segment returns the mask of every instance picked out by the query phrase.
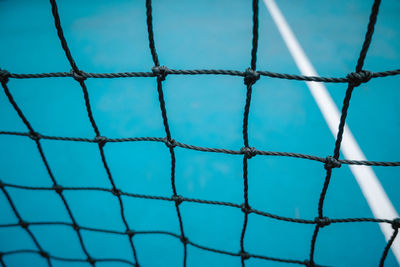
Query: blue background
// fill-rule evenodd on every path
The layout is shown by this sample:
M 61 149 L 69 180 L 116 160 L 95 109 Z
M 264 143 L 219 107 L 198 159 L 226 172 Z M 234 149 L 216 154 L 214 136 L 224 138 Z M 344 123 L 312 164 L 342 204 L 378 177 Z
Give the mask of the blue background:
M 161 64 L 174 69 L 246 69 L 250 64 L 252 13 L 250 1 L 241 0 L 163 1 L 155 0 L 153 4 L 153 20 L 156 46 Z M 144 0 L 126 1 L 72 1 L 58 1 L 61 20 L 67 41 L 79 68 L 87 72 L 149 71 L 153 65 L 148 45 Z M 241 77 L 215 76 L 179 76 L 169 75 L 163 85 L 172 137 L 180 142 L 201 146 L 236 149 L 242 148 L 242 122 L 246 91 Z M 249 122 L 249 144 L 262 150 L 297 152 L 324 157 L 333 153 L 334 139 L 305 83 L 262 77 L 254 86 Z M 300 0 L 295 1 L 276 1 L 309 58 L 321 76 L 343 76 L 354 70 L 365 32 L 372 1 L 341 0 L 333 1 Z M 0 67 L 12 73 L 31 73 L 69 71 L 70 67 L 60 46 L 48 1 L 4 1 L 0 2 Z M 312 219 L 317 215 L 317 204 L 325 173 L 322 163 L 292 158 L 257 156 L 249 160 L 249 201 L 253 208 L 289 217 Z M 110 138 L 148 136 L 165 137 L 154 78 L 128 78 L 124 79 L 90 79 L 86 82 L 95 119 L 103 135 Z M 94 134 L 87 116 L 81 88 L 72 78 L 24 79 L 11 79 L 8 86 L 27 118 L 38 132 L 48 135 L 92 138 Z M 354 91 L 347 122 L 368 160 L 398 161 L 400 124 L 399 91 L 400 80 L 398 76 L 374 79 Z M 176 184 L 178 193 L 186 197 L 243 203 L 242 156 L 207 153 L 176 148 Z M 117 186 L 127 192 L 171 197 L 169 151 L 163 143 L 133 142 L 129 143 L 110 143 L 105 146 L 106 156 Z M 337 266 L 376 266 L 386 243 L 378 225 L 373 223 L 334 224 L 322 230 L 317 241 L 315 262 Z M 238 209 L 184 202 L 181 206 L 185 233 L 192 242 L 238 253 L 244 214 Z M 88 143 L 42 140 L 43 148 L 56 179 L 62 186 L 96 186 L 110 188 L 96 145 Z M 287 223 L 251 214 L 245 239 L 245 248 L 250 253 L 303 260 L 308 258 L 313 225 Z M 0 179 L 9 183 L 34 186 L 52 186 L 33 141 L 26 137 L 0 135 Z M 370 50 L 367 56 L 365 69 L 376 71 L 400 68 L 400 1 L 383 1 Z M 124 231 L 117 199 L 109 193 L 69 191 L 64 193 L 79 224 L 84 226 Z M 347 165 L 335 170 L 325 203 L 325 214 L 331 218 L 372 217 L 371 212 Z M 299 72 L 264 4 L 260 1 L 260 19 L 257 69 L 289 73 Z M 129 225 L 136 230 L 164 230 L 179 233 L 179 226 L 173 202 L 123 198 Z M 62 202 L 55 192 L 7 189 L 25 221 L 70 221 Z M 182 245 L 178 239 L 161 235 L 137 235 L 134 240 L 141 266 L 181 266 L 183 254 Z M 85 258 L 76 235 L 69 226 L 30 226 L 45 250 L 56 257 Z M 85 244 L 93 257 L 117 257 L 133 261 L 127 237 L 122 236 L 82 231 Z M 240 258 L 212 253 L 188 246 L 188 266 L 240 266 Z M 27 233 L 19 227 L 0 228 L 0 251 L 36 248 Z M 396 210 L 400 211 L 399 168 L 373 167 Z M 0 97 L 0 131 L 27 131 L 3 93 Z M 7 266 L 46 266 L 45 260 L 36 254 L 15 254 L 3 258 Z M 0 224 L 18 222 L 4 195 L 0 194 Z M 340 109 L 346 84 L 325 84 Z M 282 266 L 286 265 L 250 258 L 245 266 Z M 53 261 L 54 266 L 89 266 L 89 264 Z M 391 251 L 385 266 L 398 266 Z M 98 266 L 119 266 L 118 263 L 99 263 Z

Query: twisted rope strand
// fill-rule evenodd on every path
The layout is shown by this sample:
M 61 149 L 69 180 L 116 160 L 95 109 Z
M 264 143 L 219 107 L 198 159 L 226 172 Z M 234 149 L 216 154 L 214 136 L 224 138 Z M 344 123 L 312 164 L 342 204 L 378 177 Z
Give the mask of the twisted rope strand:
M 323 157 L 291 152 L 269 151 L 259 150 L 255 148 L 251 151 L 256 155 L 269 156 L 274 156 L 291 157 L 304 159 L 327 163 L 328 159 Z M 220 148 L 216 148 L 204 147 L 187 144 L 174 140 L 174 146 L 182 148 L 204 152 L 220 153 L 236 155 L 243 155 L 247 152 L 243 150 L 236 150 Z M 354 165 L 372 166 L 395 167 L 400 166 L 400 161 L 381 161 L 359 160 L 337 159 L 337 162 L 341 164 Z M 139 142 L 143 141 L 150 142 L 160 142 L 168 144 L 168 140 L 166 138 L 156 137 L 132 137 L 130 138 L 106 138 L 103 140 L 107 143 L 130 142 Z M 58 136 L 49 136 L 36 133 L 40 139 L 49 140 L 66 141 L 81 142 L 98 143 L 99 141 L 95 138 L 68 137 Z M 0 131 L 0 135 L 9 135 L 31 137 L 31 133 L 21 132 Z
M 56 30 L 61 46 L 72 69 L 70 72 L 59 72 L 28 74 L 16 74 L 0 69 L 0 82 L 9 101 L 29 132 L 0 131 L 0 135 L 8 135 L 28 137 L 34 141 L 42 161 L 53 184 L 53 187 L 41 187 L 18 185 L 0 182 L 0 188 L 18 220 L 18 223 L 0 224 L 0 228 L 9 227 L 22 227 L 28 234 L 38 250 L 14 250 L 0 253 L 0 264 L 5 267 L 4 256 L 25 253 L 36 253 L 46 259 L 48 265 L 52 266 L 51 260 L 71 262 L 86 262 L 93 266 L 98 262 L 118 262 L 137 267 L 139 266 L 135 247 L 133 243 L 133 236 L 139 234 L 159 234 L 166 235 L 179 239 L 183 244 L 184 251 L 183 266 L 187 264 L 187 245 L 211 252 L 239 257 L 243 267 L 246 259 L 253 258 L 309 266 L 321 266 L 314 263 L 315 246 L 320 229 L 334 223 L 350 223 L 359 222 L 390 223 L 394 230 L 392 235 L 386 245 L 378 266 L 383 267 L 387 254 L 397 235 L 400 224 L 400 219 L 372 218 L 328 218 L 323 216 L 324 202 L 331 178 L 333 168 L 339 168 L 341 164 L 391 167 L 400 166 L 400 162 L 347 160 L 339 158 L 345 123 L 352 94 L 355 88 L 375 78 L 399 75 L 400 69 L 377 72 L 362 69 L 372 38 L 381 0 L 375 0 L 372 7 L 365 37 L 354 72 L 348 74 L 344 77 L 329 77 L 297 75 L 256 70 L 258 39 L 258 0 L 252 0 L 252 42 L 250 68 L 244 71 L 213 69 L 194 69 L 190 70 L 170 69 L 160 64 L 155 45 L 151 0 L 146 0 L 146 20 L 150 51 L 154 65 L 151 71 L 122 72 L 112 73 L 91 73 L 80 70 L 75 62 L 64 35 L 57 6 L 55 0 L 50 0 Z M 333 156 L 324 157 L 288 152 L 262 151 L 249 146 L 248 133 L 248 123 L 252 92 L 252 86 L 261 76 L 290 80 L 337 83 L 347 83 L 348 85 L 344 99 Z M 204 147 L 181 143 L 173 139 L 170 130 L 162 85 L 167 75 L 226 75 L 243 77 L 246 85 L 246 98 L 244 110 L 242 131 L 244 147 L 238 150 Z M 326 174 L 318 204 L 318 217 L 311 219 L 290 218 L 251 208 L 248 199 L 248 160 L 256 155 L 271 156 L 282 156 L 306 159 L 324 163 Z M 150 137 L 108 138 L 101 135 L 92 111 L 89 94 L 85 82 L 86 78 L 128 78 L 130 77 L 156 77 L 158 97 L 166 137 Z M 81 85 L 88 118 L 95 134 L 95 138 L 53 136 L 43 135 L 35 131 L 15 101 L 7 86 L 9 79 L 52 78 L 72 77 Z M 189 198 L 178 195 L 175 183 L 175 170 L 176 166 L 175 147 L 204 152 L 223 153 L 243 156 L 243 184 L 244 204 L 239 204 L 228 202 Z M 172 197 L 148 195 L 125 192 L 117 188 L 106 159 L 104 147 L 107 143 L 122 142 L 139 142 L 137 141 L 159 142 L 164 143 L 169 149 L 171 160 L 171 177 Z M 41 145 L 41 139 L 50 140 L 97 143 L 99 149 L 99 153 L 112 188 L 92 187 L 63 187 L 57 183 Z M 197 244 L 191 241 L 185 236 L 181 212 L 179 206 L 183 201 L 209 205 L 217 205 L 240 209 L 245 214 L 240 239 L 240 251 L 236 253 Z M 281 221 L 316 225 L 312 236 L 309 260 L 295 260 L 252 254 L 245 251 L 244 240 L 250 213 Z M 62 192 L 69 190 L 95 191 L 110 193 L 117 197 L 119 203 L 121 218 L 127 231 L 121 231 L 79 226 Z M 164 231 L 135 231 L 129 228 L 121 196 L 136 198 L 174 202 L 180 228 L 180 234 Z M 72 222 L 27 222 L 23 220 L 6 188 L 7 187 L 25 190 L 47 190 L 56 192 L 60 197 Z M 86 259 L 56 257 L 44 251 L 33 232 L 28 228 L 32 225 L 61 225 L 72 227 L 76 232 Z M 116 258 L 92 258 L 87 251 L 80 232 L 81 230 L 128 236 L 135 262 Z
M 96 135 L 95 140 L 97 141 L 100 155 L 103 166 L 106 171 L 108 179 L 112 186 L 114 194 L 117 198 L 119 203 L 120 209 L 121 218 L 126 228 L 127 232 L 131 230 L 126 219 L 125 214 L 123 203 L 121 197 L 118 193 L 119 191 L 116 186 L 112 175 L 105 156 L 104 149 L 105 144 L 104 139 L 100 134 L 100 132 L 94 118 L 90 102 L 89 95 L 86 85 L 84 81 L 86 79 L 78 68 L 73 58 L 64 36 L 58 11 L 58 8 L 55 0 L 50 0 L 52 11 L 53 16 L 55 23 L 56 30 L 62 47 L 69 62 L 72 68 L 71 72 L 72 76 L 80 85 L 82 89 L 85 104 L 88 117 L 92 127 Z M 132 251 L 134 260 L 136 265 L 138 266 L 138 260 L 136 250 L 132 238 L 132 236 L 128 236 L 129 241 Z M 89 261 L 93 266 L 94 262 L 92 261 L 90 256 L 86 253 L 89 259 Z M 82 245 L 83 243 L 82 238 L 80 238 Z
M 332 77 L 310 76 L 292 74 L 280 73 L 268 71 L 257 70 L 255 72 L 262 76 L 273 78 L 290 80 L 319 82 L 332 83 L 347 83 L 351 82 L 351 77 L 348 76 L 344 77 Z M 237 70 L 207 69 L 199 69 L 187 70 L 171 69 L 167 68 L 166 73 L 168 75 L 219 75 L 238 76 L 245 77 L 245 72 Z M 100 73 L 87 72 L 80 70 L 80 76 L 84 78 L 119 78 L 142 77 L 157 77 L 153 72 L 136 71 L 138 72 L 122 72 Z M 0 70 L 0 77 L 4 77 L 18 79 L 48 78 L 57 78 L 74 77 L 73 72 L 62 72 L 40 73 L 26 74 L 10 73 Z M 400 75 L 400 69 L 396 69 L 394 70 L 390 70 L 378 72 L 371 72 L 371 78 L 379 78 Z
M 176 212 L 178 219 L 181 236 L 179 237 L 183 245 L 183 266 L 185 267 L 187 263 L 187 245 L 189 241 L 185 235 L 184 230 L 182 217 L 181 212 L 179 206 L 182 202 L 182 197 L 177 194 L 176 186 L 175 181 L 175 173 L 176 159 L 174 149 L 176 145 L 175 140 L 172 139 L 170 130 L 168 120 L 162 85 L 162 83 L 165 79 L 167 74 L 168 69 L 163 66 L 161 68 L 156 50 L 154 38 L 153 24 L 152 11 L 152 4 L 151 0 L 146 0 L 146 8 L 147 26 L 149 45 L 150 50 L 154 64 L 153 71 L 155 77 L 157 77 L 157 90 L 161 113 L 162 116 L 164 129 L 166 134 L 165 143 L 169 149 L 171 161 L 171 185 L 173 194 L 172 198 L 174 201 Z

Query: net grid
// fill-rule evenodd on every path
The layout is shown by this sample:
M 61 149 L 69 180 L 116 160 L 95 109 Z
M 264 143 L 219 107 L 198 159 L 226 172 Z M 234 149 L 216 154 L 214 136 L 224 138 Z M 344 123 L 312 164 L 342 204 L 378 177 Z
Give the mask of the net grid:
M 61 25 L 56 0 L 50 0 L 52 12 L 59 40 L 72 69 L 70 72 L 63 72 L 32 74 L 16 74 L 0 69 L 0 82 L 9 101 L 29 131 L 25 132 L 0 131 L 1 135 L 25 136 L 31 138 L 35 143 L 42 161 L 53 184 L 53 187 L 33 187 L 0 182 L 0 187 L 19 223 L 1 224 L 0 228 L 13 227 L 22 227 L 32 240 L 38 250 L 17 250 L 0 252 L 0 264 L 5 267 L 4 257 L 8 255 L 30 253 L 38 254 L 44 258 L 49 266 L 53 266 L 52 260 L 71 262 L 85 262 L 95 266 L 97 262 L 119 262 L 138 267 L 140 265 L 133 240 L 135 235 L 152 234 L 168 235 L 181 240 L 183 247 L 183 267 L 187 262 L 187 245 L 211 252 L 240 257 L 242 266 L 245 266 L 245 261 L 250 258 L 312 266 L 321 266 L 314 262 L 315 246 L 320 229 L 334 223 L 371 222 L 392 224 L 393 232 L 384 249 L 378 264 L 383 266 L 389 250 L 397 235 L 400 227 L 400 218 L 390 219 L 368 218 L 347 218 L 337 219 L 324 216 L 323 211 L 324 201 L 332 173 L 332 169 L 341 167 L 341 164 L 347 164 L 371 166 L 400 166 L 400 162 L 347 160 L 338 158 L 348 109 L 353 89 L 374 78 L 391 76 L 400 74 L 400 69 L 378 72 L 363 70 L 363 64 L 372 38 L 381 0 L 374 0 L 363 45 L 354 72 L 340 78 L 296 75 L 256 70 L 258 38 L 258 0 L 252 0 L 253 21 L 251 58 L 250 67 L 243 72 L 234 70 L 174 70 L 160 65 L 154 42 L 152 10 L 151 0 L 146 0 L 146 11 L 149 46 L 154 65 L 151 72 L 95 73 L 87 73 L 78 68 L 68 47 Z M 337 83 L 348 83 L 343 105 L 333 156 L 321 157 L 297 153 L 265 151 L 250 147 L 248 137 L 248 120 L 253 86 L 261 76 L 292 80 Z M 246 87 L 246 99 L 243 120 L 243 147 L 239 150 L 202 147 L 181 143 L 173 139 L 170 131 L 164 98 L 162 84 L 167 75 L 209 75 L 207 74 L 242 76 Z M 277 215 L 251 208 L 248 198 L 248 160 L 257 155 L 293 157 L 323 162 L 326 174 L 318 205 L 318 216 L 313 220 L 291 218 Z M 126 77 L 155 77 L 157 81 L 157 93 L 166 137 L 109 138 L 102 136 L 94 118 L 85 81 L 88 78 L 123 78 Z M 46 78 L 51 77 L 71 77 L 79 83 L 83 93 L 87 114 L 96 137 L 92 139 L 88 138 L 51 136 L 43 135 L 35 131 L 15 101 L 7 86 L 9 79 Z M 188 198 L 178 194 L 175 184 L 175 147 L 206 152 L 223 153 L 243 156 L 243 204 L 227 202 Z M 172 197 L 128 193 L 116 187 L 111 171 L 107 163 L 104 147 L 107 143 L 120 142 L 135 142 L 138 141 L 163 142 L 169 150 L 171 159 L 171 181 Z M 41 145 L 41 139 L 96 143 L 110 184 L 112 188 L 88 187 L 65 187 L 58 184 L 51 170 Z M 255 214 L 273 219 L 290 222 L 316 225 L 312 236 L 309 259 L 304 260 L 284 259 L 249 253 L 245 250 L 244 241 L 249 214 Z M 183 202 L 190 202 L 202 204 L 225 206 L 240 209 L 244 215 L 243 225 L 239 242 L 240 252 L 231 252 L 200 245 L 188 239 L 184 231 L 184 226 L 179 205 Z M 93 228 L 79 225 L 76 220 L 62 192 L 69 190 L 94 191 L 110 193 L 118 199 L 122 221 L 126 231 L 119 231 Z M 174 202 L 179 223 L 180 234 L 165 231 L 136 231 L 131 228 L 126 220 L 124 206 L 121 196 Z M 44 190 L 57 192 L 72 222 L 30 222 L 23 220 L 15 204 L 6 189 L 7 187 L 24 190 Z M 51 255 L 42 248 L 29 226 L 45 226 L 56 225 L 71 227 L 75 231 L 86 259 L 67 258 Z M 81 230 L 127 236 L 132 252 L 133 261 L 116 258 L 93 258 L 87 250 L 81 234 Z

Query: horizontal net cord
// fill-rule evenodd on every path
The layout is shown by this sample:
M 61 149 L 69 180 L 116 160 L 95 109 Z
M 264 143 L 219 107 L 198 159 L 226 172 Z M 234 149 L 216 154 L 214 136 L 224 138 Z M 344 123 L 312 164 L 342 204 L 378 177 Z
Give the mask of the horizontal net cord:
M 76 227 L 80 230 L 98 232 L 110 234 L 123 235 L 129 235 L 133 236 L 138 235 L 167 235 L 173 237 L 177 239 L 181 239 L 180 235 L 172 232 L 166 231 L 140 231 L 128 232 L 118 231 L 73 225 L 73 224 L 65 222 L 34 222 L 30 223 L 26 223 L 27 225 L 38 226 L 47 226 L 52 225 Z M 308 262 L 306 259 L 305 261 L 289 259 L 278 258 L 267 256 L 254 254 L 250 253 L 246 253 L 246 257 L 278 262 L 296 264 L 308 266 Z M 243 255 L 239 252 L 232 252 L 214 248 L 198 244 L 189 240 L 184 240 L 187 244 L 205 251 L 232 256 L 241 257 Z M 37 253 L 41 255 L 44 253 L 39 251 L 33 250 L 15 250 L 7 252 L 0 252 L 0 256 L 3 256 L 20 253 Z M 111 262 L 111 261 L 124 263 L 135 266 L 133 262 L 127 260 L 114 258 L 112 259 L 90 258 L 95 262 L 107 261 Z M 46 253 L 46 256 L 53 259 L 63 261 L 68 261 L 87 262 L 87 259 L 79 259 L 59 257 L 50 255 Z M 10 227 L 20 227 L 19 223 L 7 226 Z M 0 227 L 4 227 L 1 224 Z M 317 266 L 322 266 L 320 265 L 314 265 Z
M 348 76 L 355 73 L 350 73 L 345 77 L 332 77 L 310 76 L 263 71 L 254 71 L 262 76 L 273 78 L 292 80 L 336 83 L 350 83 L 353 79 Z M 215 69 L 198 69 L 188 70 L 172 69 L 166 68 L 165 74 L 172 75 L 220 75 L 237 76 L 246 77 L 246 71 Z M 154 72 L 122 72 L 100 73 L 85 72 L 81 70 L 79 76 L 86 78 L 118 78 L 141 77 L 158 77 Z M 45 73 L 27 74 L 9 73 L 4 70 L 0 70 L 0 78 L 6 79 L 7 78 L 23 79 L 38 78 L 74 77 L 76 74 L 73 72 L 55 72 Z M 371 78 L 375 78 L 393 76 L 400 74 L 400 69 L 396 69 L 394 70 L 390 70 L 379 72 L 370 72 Z
M 3 252 L 0 252 L 0 256 L 14 255 L 17 254 L 27 254 L 29 253 L 38 254 L 44 257 L 54 260 L 58 261 L 71 262 L 88 262 L 88 259 L 68 258 L 56 256 L 46 253 L 44 256 L 42 252 L 35 250 L 24 249 L 22 250 L 15 250 Z M 132 266 L 136 265 L 132 262 L 124 259 L 112 258 L 92 258 L 91 260 L 94 262 L 115 262 L 124 263 Z
M 244 155 L 249 152 L 243 149 L 239 150 L 235 150 L 219 148 L 213 148 L 190 145 L 173 140 L 173 145 L 166 138 L 156 137 L 143 137 L 121 138 L 110 138 L 102 137 L 101 139 L 97 138 L 64 137 L 43 135 L 36 133 L 4 131 L 0 131 L 0 135 L 6 135 L 23 136 L 33 138 L 33 139 L 38 138 L 47 140 L 66 141 L 82 142 L 97 143 L 101 142 L 106 143 L 129 142 L 138 142 L 142 141 L 159 142 L 165 143 L 167 145 L 171 145 L 182 148 L 204 152 L 210 152 L 237 155 Z M 322 157 L 311 155 L 291 152 L 269 151 L 260 150 L 253 148 L 251 152 L 255 155 L 270 156 L 276 156 L 291 157 L 312 160 L 327 164 L 332 162 L 332 158 L 328 157 Z M 336 159 L 337 163 L 349 165 L 377 166 L 392 167 L 396 167 L 400 166 L 400 161 L 381 161 Z
M 120 191 L 121 190 L 116 191 L 112 189 L 99 187 L 66 187 L 58 185 L 57 187 L 26 186 L 0 182 L 0 186 L 8 187 L 25 190 L 62 191 L 90 191 L 107 192 L 115 195 L 116 194 L 134 198 L 160 200 L 172 202 L 176 201 L 176 198 L 172 197 L 157 196 L 141 194 L 137 194 Z M 247 212 L 277 220 L 305 224 L 317 224 L 322 222 L 316 217 L 314 220 L 306 219 L 300 219 L 281 216 L 251 208 L 249 208 Z M 398 223 L 398 219 L 362 218 L 325 218 L 326 222 L 324 223 L 340 223 L 369 222 L 394 224 Z M 233 207 L 233 208 L 244 209 L 243 204 L 236 204 L 231 202 L 207 200 L 179 196 L 179 203 L 186 202 L 224 206 Z M 0 224 L 0 227 L 5 227 L 13 224 Z

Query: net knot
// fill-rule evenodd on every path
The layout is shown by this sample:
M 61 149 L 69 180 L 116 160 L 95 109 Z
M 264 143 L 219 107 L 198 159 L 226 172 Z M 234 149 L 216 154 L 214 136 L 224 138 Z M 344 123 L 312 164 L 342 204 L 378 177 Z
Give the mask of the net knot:
M 391 224 L 392 224 L 392 228 L 395 230 L 400 228 L 400 218 L 397 218 L 393 220 Z
M 254 70 L 250 68 L 247 68 L 244 74 L 244 81 L 245 85 L 249 86 L 254 84 L 260 77 L 260 74 Z
M 240 205 L 240 207 L 242 211 L 242 212 L 247 213 L 247 214 L 252 212 L 252 210 L 250 206 L 248 204 L 244 203 Z
M 125 233 L 131 238 L 135 235 L 135 231 L 133 230 L 127 229 Z
M 21 221 L 20 219 L 19 224 L 22 228 L 27 229 L 29 225 L 28 223 L 22 220 Z
M 304 263 L 305 266 L 310 267 L 314 267 L 315 266 L 314 263 L 308 260 L 305 260 Z
M 369 81 L 372 77 L 372 75 L 373 73 L 367 70 L 362 70 L 358 72 L 353 72 L 349 73 L 346 77 L 353 86 L 356 87 L 363 83 L 365 83 Z
M 180 235 L 180 240 L 183 244 L 187 244 L 189 242 L 188 238 L 182 235 L 181 237 Z
M 54 189 L 56 193 L 61 194 L 63 190 L 63 187 L 57 184 L 55 184 L 53 185 L 53 189 Z
M 115 188 L 114 187 L 111 191 L 111 193 L 115 196 L 119 197 L 121 195 L 121 191 L 119 189 Z
M 154 66 L 152 69 L 153 74 L 158 77 L 161 81 L 164 81 L 167 75 L 168 69 L 166 66 Z
M 95 259 L 94 259 L 90 257 L 87 258 L 87 263 L 88 261 L 90 265 L 91 264 L 93 267 L 95 264 Z
M 255 147 L 242 147 L 240 150 L 241 153 L 244 154 L 247 159 L 249 159 L 255 156 L 257 151 Z
M 1 179 L 0 182 L 0 188 L 4 188 L 5 186 L 3 182 L 2 181 Z
M 73 223 L 72 226 L 74 230 L 79 231 L 80 229 L 80 227 L 75 223 Z
M 40 255 L 45 258 L 49 258 L 50 257 L 49 254 L 44 251 L 40 251 Z
M 243 251 L 241 251 L 240 250 L 239 255 L 243 260 L 246 260 L 250 258 L 250 256 L 247 252 Z
M 173 148 L 177 146 L 177 144 L 175 140 L 173 139 L 168 139 L 167 136 L 164 140 L 165 143 L 168 148 Z
M 175 201 L 176 205 L 180 205 L 184 200 L 182 196 L 178 195 L 173 195 L 172 198 L 173 201 Z
M 95 142 L 99 144 L 99 146 L 103 147 L 106 143 L 108 141 L 107 137 L 103 136 L 96 136 L 94 139 Z
M 31 132 L 30 131 L 29 136 L 32 140 L 37 141 L 41 138 L 41 135 L 39 133 L 35 132 Z
M 330 219 L 327 217 L 316 217 L 315 220 L 316 224 L 320 227 L 322 228 L 323 227 L 330 225 L 331 223 Z
M 324 168 L 327 170 L 330 169 L 335 168 L 339 168 L 341 167 L 341 163 L 338 160 L 331 156 L 328 156 L 327 158 L 326 156 Z
M 71 69 L 71 75 L 75 80 L 79 82 L 83 82 L 87 78 L 82 75 L 82 71 L 78 70 L 77 72 L 73 69 Z
M 0 82 L 3 83 L 7 83 L 9 81 L 10 73 L 6 70 L 0 69 Z

